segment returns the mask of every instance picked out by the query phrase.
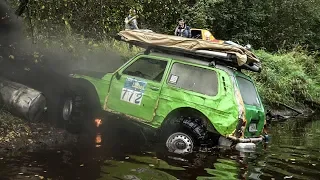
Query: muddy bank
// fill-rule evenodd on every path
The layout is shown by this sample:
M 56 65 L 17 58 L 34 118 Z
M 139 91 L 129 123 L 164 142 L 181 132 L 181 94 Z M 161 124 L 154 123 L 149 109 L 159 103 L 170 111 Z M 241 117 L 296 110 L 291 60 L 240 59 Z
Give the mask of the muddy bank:
M 21 119 L 14 116 L 7 112 L 2 110 L 0 113 L 0 159 L 9 156 L 16 156 L 25 153 L 47 149 L 57 148 L 57 147 L 75 143 L 77 140 L 77 136 L 70 134 L 64 130 L 51 127 L 47 124 L 41 123 L 29 123 Z

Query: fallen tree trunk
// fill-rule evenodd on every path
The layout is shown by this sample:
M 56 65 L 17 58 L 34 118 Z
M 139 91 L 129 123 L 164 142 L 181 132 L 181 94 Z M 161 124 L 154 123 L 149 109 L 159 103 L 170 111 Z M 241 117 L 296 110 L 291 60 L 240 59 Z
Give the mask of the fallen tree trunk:
M 6 109 L 10 112 L 18 116 L 25 118 L 26 120 L 33 121 L 38 121 L 41 116 L 45 110 L 46 108 L 46 99 L 42 93 L 34 89 L 28 87 L 24 85 L 10 81 L 6 79 L 0 77 L 0 107 Z

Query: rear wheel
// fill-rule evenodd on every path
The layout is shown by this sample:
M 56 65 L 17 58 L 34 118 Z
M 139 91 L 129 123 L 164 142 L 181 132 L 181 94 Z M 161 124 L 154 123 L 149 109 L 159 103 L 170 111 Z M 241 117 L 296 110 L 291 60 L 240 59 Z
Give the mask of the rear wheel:
M 168 148 L 169 152 L 172 152 L 178 154 L 187 154 L 192 153 L 193 150 L 196 142 L 193 138 L 186 133 L 180 132 L 176 132 L 178 133 L 173 133 L 173 134 L 169 136 L 166 142 L 166 147 Z
M 174 120 L 168 120 L 165 125 L 161 128 L 160 137 L 160 139 L 161 143 L 165 143 L 166 147 L 168 150 L 170 152 L 183 155 L 192 153 L 200 147 L 202 142 L 205 140 L 206 136 L 206 129 L 202 122 L 202 120 L 197 118 L 187 117 L 183 117 L 179 118 L 175 118 Z

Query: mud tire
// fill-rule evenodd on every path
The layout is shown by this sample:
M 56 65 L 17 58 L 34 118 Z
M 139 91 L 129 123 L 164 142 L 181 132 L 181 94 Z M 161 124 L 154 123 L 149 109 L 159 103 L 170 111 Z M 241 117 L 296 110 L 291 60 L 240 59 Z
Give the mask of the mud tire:
M 62 95 L 60 99 L 59 111 L 60 115 L 61 123 L 64 129 L 71 133 L 77 134 L 82 132 L 86 132 L 89 133 L 93 132 L 95 128 L 94 123 L 94 111 L 93 111 L 88 99 L 88 96 L 86 96 L 86 91 L 80 88 L 71 88 L 73 89 L 66 90 Z M 63 114 L 64 108 L 66 103 L 71 100 L 72 104 L 71 102 L 72 108 L 69 117 L 67 118 Z
M 176 118 L 178 117 L 174 117 L 170 120 L 166 121 L 164 125 L 161 128 L 159 134 L 159 139 L 160 143 L 164 145 L 168 151 L 167 141 L 170 136 L 179 132 L 186 134 L 187 136 L 191 138 L 193 145 L 193 149 L 188 153 L 183 154 L 185 155 L 189 154 L 197 150 L 201 146 L 201 142 L 206 138 L 206 128 L 202 123 L 200 119 L 189 117 L 184 117 Z

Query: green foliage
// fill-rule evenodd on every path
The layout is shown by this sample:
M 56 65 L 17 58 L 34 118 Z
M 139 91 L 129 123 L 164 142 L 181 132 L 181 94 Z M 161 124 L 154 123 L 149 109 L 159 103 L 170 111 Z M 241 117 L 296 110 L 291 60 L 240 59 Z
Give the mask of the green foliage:
M 319 39 L 319 31 L 315 29 L 319 23 L 319 11 L 320 5 L 319 3 L 315 4 L 311 1 L 291 0 L 275 0 L 267 1 L 251 0 L 247 1 L 243 0 L 236 1 L 230 0 L 225 0 L 225 1 L 211 5 L 207 7 L 206 13 L 211 19 L 207 23 L 212 25 L 211 29 L 215 32 L 217 37 L 223 39 L 231 39 L 243 43 L 248 43 L 252 44 L 257 48 L 265 48 L 270 51 L 275 51 L 278 49 L 290 49 L 296 45 L 300 45 L 309 46 L 311 50 L 319 49 L 320 42 Z
M 184 17 L 189 25 L 196 28 L 207 28 L 214 32 L 217 38 L 237 41 L 241 43 L 251 43 L 257 48 L 265 48 L 272 51 L 282 48 L 291 48 L 296 44 L 309 46 L 312 49 L 319 49 L 320 36 L 317 26 L 320 20 L 320 3 L 307 1 L 293 0 L 281 0 L 263 1 L 253 0 L 247 1 L 241 0 L 237 1 L 229 0 L 183 0 L 175 1 L 171 0 L 165 1 L 156 0 L 152 1 L 148 0 L 133 1 L 133 0 L 117 2 L 108 0 L 106 1 L 95 1 L 91 0 L 83 1 L 78 0 L 62 1 L 48 1 L 38 0 L 29 2 L 30 15 L 36 31 L 42 34 L 55 34 L 60 33 L 61 25 L 65 25 L 76 32 L 91 37 L 101 39 L 101 37 L 110 36 L 124 28 L 124 19 L 127 15 L 130 8 L 137 8 L 139 26 L 160 32 L 172 34 L 178 17 Z M 11 0 L 13 5 L 17 6 L 16 1 Z
M 315 55 L 308 55 L 303 51 L 296 49 L 295 50 L 287 52 L 271 54 L 261 50 L 255 52 L 263 62 L 263 69 L 260 74 L 250 73 L 254 78 L 257 83 L 258 88 L 263 99 L 266 104 L 273 104 L 277 102 L 280 102 L 293 105 L 303 105 L 307 101 L 312 101 L 320 103 L 320 75 L 319 77 L 320 70 L 319 68 L 320 64 L 315 61 Z
M 172 34 L 177 23 L 177 19 L 181 17 L 185 18 L 189 26 L 196 28 L 206 28 L 213 32 L 218 39 L 232 40 L 242 44 L 251 43 L 256 49 L 264 48 L 270 51 L 277 51 L 277 49 L 290 49 L 297 45 L 305 46 L 312 50 L 318 50 L 320 45 L 320 33 L 318 30 L 318 25 L 320 21 L 320 3 L 318 2 L 303 0 L 272 0 L 268 1 L 250 0 L 181 0 L 176 1 L 170 0 L 165 1 L 157 0 L 122 1 L 100 0 L 74 0 L 52 1 L 39 0 L 35 1 L 30 1 L 29 6 L 30 15 L 34 30 L 39 33 L 49 35 L 55 35 L 61 33 L 61 26 L 65 26 L 68 30 L 72 30 L 76 33 L 82 34 L 86 37 L 90 37 L 101 40 L 105 37 L 109 37 L 113 35 L 124 28 L 124 20 L 127 15 L 130 8 L 134 8 L 137 10 L 139 27 L 144 28 L 151 29 L 157 32 Z M 13 6 L 17 6 L 17 1 L 11 0 Z

